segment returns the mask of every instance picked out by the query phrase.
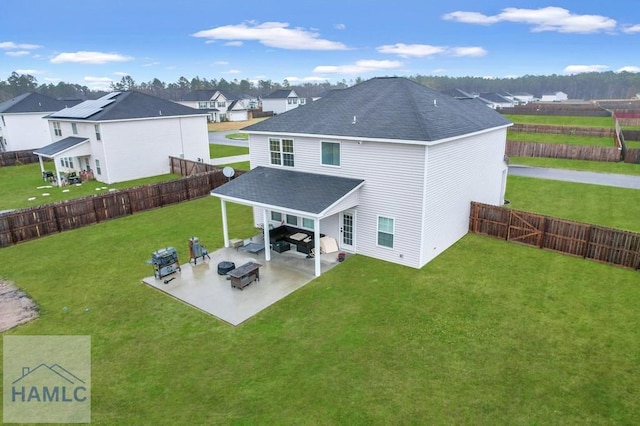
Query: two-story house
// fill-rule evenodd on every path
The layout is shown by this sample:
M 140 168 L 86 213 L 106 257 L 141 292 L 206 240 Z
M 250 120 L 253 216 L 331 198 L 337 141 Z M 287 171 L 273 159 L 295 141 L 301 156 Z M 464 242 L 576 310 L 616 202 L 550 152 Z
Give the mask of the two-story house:
M 58 110 L 78 104 L 82 100 L 60 100 L 38 93 L 28 92 L 6 101 L 0 104 L 0 151 L 19 151 L 39 148 L 50 143 L 50 134 L 47 122 L 43 117 Z
M 209 122 L 234 121 L 247 121 L 249 110 L 257 108 L 258 99 L 247 95 L 232 95 L 216 89 L 210 89 L 208 90 L 197 90 L 187 93 L 178 103 L 195 109 L 207 111 Z
M 314 252 L 320 254 L 320 234 L 336 238 L 340 250 L 364 255 L 416 268 L 420 268 L 468 232 L 470 201 L 499 205 L 503 204 L 507 175 L 507 166 L 504 159 L 507 128 L 513 123 L 475 99 L 456 99 L 404 78 L 374 78 L 288 112 L 244 128 L 249 135 L 251 170 L 212 191 L 212 195 L 220 198 L 225 213 L 227 201 L 253 206 L 255 225 L 262 224 L 267 242 L 269 225 L 276 227 L 283 223 L 313 232 Z M 227 218 L 223 213 L 224 242 L 228 245 Z M 321 274 L 320 256 L 315 256 L 315 274 Z M 270 250 L 265 251 L 266 260 L 270 260 Z
M 110 93 L 96 100 L 86 101 L 72 107 L 63 109 L 47 116 L 52 143 L 35 151 L 41 158 L 54 159 L 58 182 L 61 172 L 92 171 L 97 180 L 108 184 L 123 181 L 169 173 L 169 155 L 204 162 L 209 162 L 209 146 L 206 113 L 164 99 L 134 91 Z
M 306 99 L 298 96 L 294 90 L 290 89 L 280 89 L 262 97 L 262 111 L 267 112 L 271 111 L 275 114 L 280 114 L 291 110 L 297 108 L 297 107 L 306 103 Z

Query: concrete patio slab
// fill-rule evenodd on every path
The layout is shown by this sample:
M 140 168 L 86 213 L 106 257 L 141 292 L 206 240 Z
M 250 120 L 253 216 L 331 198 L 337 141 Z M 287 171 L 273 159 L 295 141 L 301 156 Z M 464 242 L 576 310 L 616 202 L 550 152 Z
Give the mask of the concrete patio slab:
M 257 253 L 247 253 L 231 248 L 225 248 L 209 253 L 210 259 L 198 260 L 198 264 L 189 263 L 180 265 L 182 270 L 159 279 L 152 276 L 143 278 L 143 282 L 169 295 L 235 326 L 240 324 L 272 304 L 285 297 L 314 279 L 314 260 L 306 258 L 305 254 L 294 252 L 279 253 L 272 251 L 270 263 L 265 261 L 264 251 Z M 217 275 L 217 264 L 223 261 L 232 261 L 238 267 L 250 261 L 261 264 L 260 279 L 241 290 L 232 287 L 226 276 Z M 322 254 L 321 263 L 323 273 L 338 264 L 337 253 Z M 163 281 L 173 279 L 165 285 Z

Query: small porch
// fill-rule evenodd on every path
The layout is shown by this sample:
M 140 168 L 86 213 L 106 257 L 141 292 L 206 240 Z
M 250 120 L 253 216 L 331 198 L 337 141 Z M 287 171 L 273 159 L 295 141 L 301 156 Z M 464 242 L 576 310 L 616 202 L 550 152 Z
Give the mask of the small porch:
M 89 164 L 89 160 L 91 153 L 90 141 L 88 138 L 74 137 L 68 137 L 41 148 L 33 152 L 39 157 L 40 167 L 43 179 L 53 181 L 59 186 L 63 186 L 65 184 L 80 183 L 84 180 L 88 180 L 93 177 Z M 55 171 L 51 171 L 45 170 L 43 158 L 51 159 L 53 163 Z
M 265 250 L 258 253 L 245 252 L 232 248 L 223 248 L 209 253 L 210 259 L 198 260 L 196 264 L 190 263 L 181 265 L 180 271 L 158 279 L 153 275 L 144 278 L 143 282 L 181 301 L 218 318 L 232 325 L 236 326 L 302 287 L 314 279 L 315 265 L 314 260 L 306 258 L 302 253 L 292 252 L 274 253 L 269 261 L 265 261 Z M 260 279 L 241 290 L 232 287 L 226 275 L 218 275 L 217 266 L 220 262 L 232 262 L 238 267 L 250 261 L 260 264 Z M 339 264 L 336 253 L 321 255 L 321 268 L 324 273 Z
M 344 228 L 336 222 L 332 231 L 321 229 L 322 220 L 329 218 L 356 207 L 359 202 L 359 190 L 364 184 L 364 180 L 296 171 L 278 168 L 256 167 L 250 171 L 211 191 L 211 195 L 220 198 L 222 215 L 224 243 L 225 247 L 231 246 L 228 230 L 228 220 L 225 202 L 232 202 L 252 206 L 255 211 L 261 211 L 262 237 L 265 242 L 265 262 L 271 261 L 270 212 L 274 211 L 306 219 L 309 223 L 308 229 L 311 234 L 308 239 L 314 245 L 310 249 L 310 253 L 321 254 L 321 238 L 323 234 L 336 235 Z M 321 255 L 313 256 L 314 262 L 314 276 L 322 275 Z M 348 231 L 353 234 L 353 230 Z

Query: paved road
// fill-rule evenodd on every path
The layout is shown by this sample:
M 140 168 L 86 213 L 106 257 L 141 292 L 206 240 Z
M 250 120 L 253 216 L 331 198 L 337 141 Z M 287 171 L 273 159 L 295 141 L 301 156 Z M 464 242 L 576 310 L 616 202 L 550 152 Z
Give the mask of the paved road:
M 233 131 L 211 132 L 208 133 L 209 139 L 209 144 L 217 144 L 237 146 L 243 146 L 248 147 L 248 140 L 237 139 L 239 140 L 225 138 L 227 134 L 238 133 L 238 130 L 231 130 Z
M 577 171 L 561 169 L 535 167 L 512 165 L 509 168 L 509 175 L 539 178 L 564 181 L 593 184 L 626 188 L 640 189 L 640 176 L 625 175 L 593 172 Z

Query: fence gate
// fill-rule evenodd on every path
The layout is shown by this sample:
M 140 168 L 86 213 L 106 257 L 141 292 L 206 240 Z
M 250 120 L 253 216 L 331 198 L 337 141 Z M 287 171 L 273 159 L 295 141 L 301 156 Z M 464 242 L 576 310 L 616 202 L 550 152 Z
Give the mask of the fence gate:
M 507 232 L 507 241 L 520 242 L 528 245 L 541 246 L 542 242 L 544 223 L 544 218 L 537 215 L 531 215 L 524 212 L 521 212 L 510 210 L 508 227 Z

